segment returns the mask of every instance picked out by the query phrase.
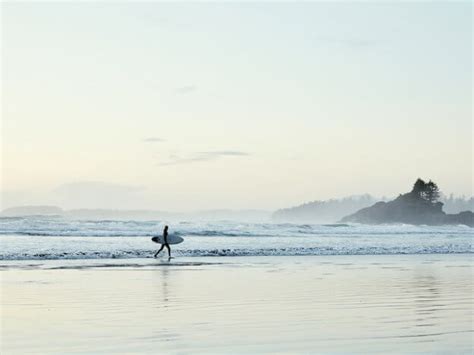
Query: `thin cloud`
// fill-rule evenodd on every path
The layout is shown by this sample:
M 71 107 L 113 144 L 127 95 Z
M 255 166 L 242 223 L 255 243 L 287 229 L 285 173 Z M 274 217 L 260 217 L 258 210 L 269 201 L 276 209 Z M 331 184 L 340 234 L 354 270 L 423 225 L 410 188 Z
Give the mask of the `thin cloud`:
M 160 163 L 157 165 L 164 166 L 175 165 L 193 163 L 207 161 L 213 161 L 221 158 L 228 157 L 249 156 L 250 154 L 246 152 L 240 151 L 207 151 L 203 152 L 199 152 L 194 154 L 190 156 L 182 157 L 175 155 L 170 155 L 169 160 L 165 162 Z
M 188 85 L 180 87 L 179 87 L 175 89 L 175 92 L 179 94 L 189 94 L 196 91 L 197 90 L 197 86 L 193 85 Z
M 165 140 L 161 138 L 157 137 L 147 137 L 149 138 L 145 138 L 141 141 L 148 143 L 151 143 L 164 142 Z

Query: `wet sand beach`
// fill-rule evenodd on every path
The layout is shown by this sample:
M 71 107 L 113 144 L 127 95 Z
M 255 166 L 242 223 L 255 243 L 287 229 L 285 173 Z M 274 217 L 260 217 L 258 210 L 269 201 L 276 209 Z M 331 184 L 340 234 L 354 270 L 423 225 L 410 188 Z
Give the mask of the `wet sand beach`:
M 21 261 L 1 261 L 1 354 L 112 353 L 412 353 L 473 353 L 473 273 L 472 254 L 454 255 L 331 256 L 201 257 L 162 259 Z

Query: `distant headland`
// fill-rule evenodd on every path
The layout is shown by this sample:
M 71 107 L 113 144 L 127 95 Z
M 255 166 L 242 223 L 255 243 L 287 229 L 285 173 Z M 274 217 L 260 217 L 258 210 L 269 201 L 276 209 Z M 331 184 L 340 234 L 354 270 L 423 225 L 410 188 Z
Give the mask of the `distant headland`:
M 388 202 L 380 201 L 369 207 L 363 208 L 341 219 L 342 223 L 352 222 L 366 224 L 378 224 L 399 223 L 419 225 L 436 225 L 461 224 L 474 227 L 474 213 L 471 211 L 463 211 L 456 214 L 448 214 L 443 211 L 443 203 L 439 201 L 440 196 L 440 192 L 437 184 L 431 181 L 426 182 L 419 178 L 416 181 L 411 191 L 405 194 L 401 194 L 395 199 Z
M 0 212 L 0 217 L 17 217 L 38 216 L 61 217 L 76 219 L 99 220 L 107 219 L 116 220 L 148 220 L 152 221 L 173 220 L 228 220 L 256 222 L 269 219 L 271 212 L 263 210 L 233 210 L 227 209 L 205 210 L 190 212 L 173 212 L 158 210 L 147 210 L 143 209 L 129 210 L 111 209 L 89 208 L 73 209 L 65 210 L 58 206 L 44 205 L 28 205 L 6 208 Z
M 67 210 L 53 205 L 41 205 L 19 206 L 7 208 L 0 212 L 0 217 L 35 216 L 57 216 L 78 219 L 159 220 L 226 220 L 233 221 L 266 222 L 270 220 L 279 223 L 309 223 L 313 224 L 340 223 L 382 224 L 393 223 L 437 225 L 452 224 L 461 224 L 474 227 L 474 197 L 454 197 L 452 194 L 448 197 L 442 195 L 436 183 L 431 181 L 426 182 L 418 178 L 410 192 L 399 195 L 396 199 L 384 197 L 378 198 L 368 194 L 358 195 L 335 199 L 312 201 L 295 206 L 281 209 L 273 212 L 265 210 L 231 210 L 227 209 L 186 212 L 172 212 L 160 210 L 129 210 L 90 208 L 72 209 Z

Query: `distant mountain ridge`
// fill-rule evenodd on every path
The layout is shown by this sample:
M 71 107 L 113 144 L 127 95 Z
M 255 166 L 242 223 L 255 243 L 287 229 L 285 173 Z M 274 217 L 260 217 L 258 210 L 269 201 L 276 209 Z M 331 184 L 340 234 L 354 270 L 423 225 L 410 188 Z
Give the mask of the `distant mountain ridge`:
M 30 215 L 62 215 L 65 211 L 59 207 L 55 206 L 43 205 L 36 205 L 34 206 L 19 206 L 7 208 L 1 211 L 0 216 L 9 217 L 21 216 Z
M 351 216 L 362 209 L 372 206 L 381 201 L 387 201 L 386 197 L 379 199 L 368 194 L 363 194 L 337 199 L 331 199 L 323 201 L 313 201 L 292 207 L 280 209 L 274 212 L 263 210 L 235 210 L 223 209 L 207 210 L 183 213 L 154 210 L 131 210 L 95 209 L 89 208 L 65 210 L 57 206 L 46 205 L 20 206 L 7 208 L 0 212 L 0 217 L 8 217 L 42 215 L 50 216 L 55 215 L 71 218 L 95 220 L 99 219 L 162 220 L 170 219 L 175 220 L 193 219 L 210 220 L 228 220 L 258 222 L 265 222 L 271 219 L 276 222 L 311 223 L 335 223 L 343 220 L 348 221 Z M 474 207 L 474 197 L 467 198 L 463 197 L 456 197 L 452 196 L 439 198 L 442 208 L 441 213 L 446 214 L 443 210 L 449 213 L 457 213 L 462 215 L 455 217 L 438 217 L 438 224 L 442 220 L 446 223 L 458 223 L 458 219 L 465 222 L 468 215 L 465 211 L 472 211 Z M 378 223 L 371 220 L 361 212 L 356 219 L 370 221 L 366 223 Z M 383 209 L 382 204 L 376 205 Z
M 261 221 L 269 219 L 271 212 L 263 210 L 229 210 L 225 209 L 215 210 L 207 210 L 185 213 L 172 212 L 156 210 L 123 210 L 101 209 L 87 209 L 89 208 L 65 210 L 56 206 L 36 205 L 34 206 L 20 206 L 3 209 L 0 214 L 0 217 L 44 216 L 61 216 L 69 218 L 98 220 L 103 219 L 111 219 L 150 220 L 183 219 L 226 220 Z
M 371 205 L 380 200 L 368 194 L 362 194 L 364 195 L 353 196 L 337 199 L 333 199 L 322 201 L 314 201 L 306 203 L 293 207 L 281 209 L 273 213 L 272 220 L 280 222 L 314 223 L 330 223 L 338 221 L 345 216 L 355 212 L 360 209 Z

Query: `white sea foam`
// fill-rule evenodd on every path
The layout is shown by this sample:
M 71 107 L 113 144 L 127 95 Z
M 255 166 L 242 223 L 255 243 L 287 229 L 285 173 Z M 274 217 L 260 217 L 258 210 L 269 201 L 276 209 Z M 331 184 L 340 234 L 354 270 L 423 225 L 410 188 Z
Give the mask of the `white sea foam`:
M 255 223 L 217 222 L 188 222 L 184 221 L 170 225 L 170 231 L 185 238 L 185 242 L 172 247 L 174 256 L 249 256 L 282 255 L 369 255 L 392 254 L 430 254 L 473 253 L 473 229 L 465 226 L 435 226 L 387 225 L 374 226 L 339 224 L 328 225 Z M 157 246 L 149 240 L 151 236 L 160 234 L 163 225 L 160 221 L 72 220 L 59 217 L 36 217 L 23 218 L 0 218 L 0 260 L 54 259 L 150 258 Z

